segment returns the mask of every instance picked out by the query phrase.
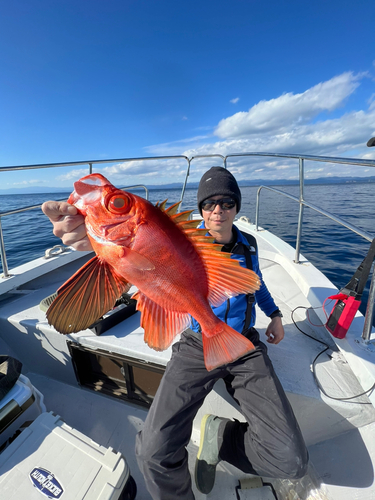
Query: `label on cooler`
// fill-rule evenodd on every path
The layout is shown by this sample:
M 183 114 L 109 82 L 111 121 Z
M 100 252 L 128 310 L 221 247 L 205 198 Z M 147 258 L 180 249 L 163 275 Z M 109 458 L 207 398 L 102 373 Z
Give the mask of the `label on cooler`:
M 59 499 L 64 492 L 63 488 L 59 482 L 51 472 L 45 469 L 40 467 L 35 467 L 30 473 L 30 478 L 34 486 L 43 494 L 48 498 L 53 499 Z

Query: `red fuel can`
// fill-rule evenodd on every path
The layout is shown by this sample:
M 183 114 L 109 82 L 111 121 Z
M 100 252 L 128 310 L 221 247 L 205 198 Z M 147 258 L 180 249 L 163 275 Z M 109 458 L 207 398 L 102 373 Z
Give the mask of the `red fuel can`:
M 340 339 L 344 338 L 362 301 L 353 296 L 348 296 L 344 294 L 337 294 L 339 295 L 330 296 L 329 299 L 337 299 L 326 324 L 327 330 L 335 337 Z

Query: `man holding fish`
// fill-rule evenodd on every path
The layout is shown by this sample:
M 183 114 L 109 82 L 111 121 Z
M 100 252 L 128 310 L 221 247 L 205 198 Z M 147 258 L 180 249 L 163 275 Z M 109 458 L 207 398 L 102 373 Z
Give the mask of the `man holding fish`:
M 154 304 L 157 300 L 142 282 L 137 283 L 138 274 L 147 272 L 158 285 L 166 270 L 157 275 L 157 264 L 143 251 L 145 243 L 140 244 L 141 232 L 132 236 L 132 244 L 124 247 L 124 259 L 128 258 L 126 268 L 116 267 L 111 259 L 99 247 L 100 238 L 96 236 L 87 220 L 93 214 L 85 207 L 85 197 L 91 200 L 101 192 L 104 206 L 94 216 L 101 218 L 104 209 L 116 214 L 130 214 L 130 194 L 126 199 L 102 176 L 94 174 L 77 182 L 68 203 L 47 201 L 42 208 L 54 226 L 54 234 L 62 239 L 63 243 L 79 250 L 94 249 L 97 255 L 89 266 L 110 265 L 120 286 L 127 286 L 126 278 L 138 287 L 137 298 L 146 342 L 155 349 L 163 349 L 173 341 L 175 333 L 170 324 L 184 326 L 180 340 L 172 346 L 173 352 L 141 432 L 137 436 L 136 448 L 137 460 L 153 500 L 193 500 L 186 447 L 190 439 L 194 417 L 217 380 L 223 379 L 228 392 L 240 406 L 246 422 L 240 422 L 208 414 L 202 420 L 200 445 L 196 461 L 195 479 L 198 490 L 208 495 L 214 485 L 216 465 L 222 460 L 230 463 L 246 473 L 269 477 L 296 479 L 306 474 L 308 455 L 299 426 L 258 333 L 255 329 L 255 302 L 271 320 L 266 332 L 267 342 L 277 344 L 285 337 L 280 313 L 261 277 L 255 239 L 247 239 L 232 223 L 241 206 L 241 192 L 233 174 L 221 167 L 212 167 L 201 179 L 197 194 L 199 210 L 204 220 L 196 230 L 164 208 L 156 214 L 156 220 L 163 211 L 174 221 L 174 226 L 164 214 L 158 223 L 173 233 L 175 224 L 180 227 L 171 240 L 169 246 L 184 233 L 183 245 L 194 264 L 181 270 L 188 282 L 196 285 L 200 306 L 181 305 Z M 48 320 L 62 333 L 66 333 L 64 324 L 56 326 L 54 317 L 59 318 L 64 307 L 64 293 L 70 299 L 70 288 L 84 282 L 85 270 L 80 270 L 62 287 L 61 296 Z M 163 329 L 170 329 L 167 345 L 161 334 L 147 333 L 155 327 L 150 310 L 167 318 L 162 320 Z M 206 300 L 211 304 L 214 318 L 209 318 L 211 309 L 202 315 L 200 310 Z M 155 215 L 149 206 L 143 208 L 148 214 L 142 227 Z M 199 271 L 201 279 L 192 281 L 193 271 Z M 185 318 L 188 312 L 191 319 L 189 328 Z M 252 278 L 254 272 L 259 276 L 260 282 Z M 170 249 L 169 265 L 174 257 Z

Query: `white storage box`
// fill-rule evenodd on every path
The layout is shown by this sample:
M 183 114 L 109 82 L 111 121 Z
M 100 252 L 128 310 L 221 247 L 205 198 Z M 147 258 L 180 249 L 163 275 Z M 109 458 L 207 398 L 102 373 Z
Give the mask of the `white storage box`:
M 123 456 L 112 449 L 101 446 L 91 440 L 86 436 L 64 423 L 61 418 L 50 413 L 43 413 L 10 444 L 0 455 L 0 498 L 5 500 L 42 500 L 42 498 L 54 498 L 64 500 L 104 500 L 133 499 L 135 495 L 135 482 L 130 476 L 129 468 Z M 132 480 L 132 493 L 125 492 L 127 488 Z
M 32 385 L 29 379 L 21 374 L 12 389 L 6 394 L 4 398 L 0 400 L 0 449 L 19 432 L 37 418 L 41 413 L 46 411 L 43 395 Z

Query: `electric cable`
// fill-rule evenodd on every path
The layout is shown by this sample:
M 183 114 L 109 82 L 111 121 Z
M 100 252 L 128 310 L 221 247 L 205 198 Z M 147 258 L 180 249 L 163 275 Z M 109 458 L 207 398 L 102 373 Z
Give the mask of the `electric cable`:
M 318 358 L 325 352 L 331 348 L 327 343 L 312 336 L 302 330 L 297 324 L 293 316 L 294 312 L 298 309 L 305 309 L 306 311 L 309 309 L 317 309 L 315 308 L 309 308 L 302 306 L 297 306 L 291 313 L 291 318 L 296 328 L 304 335 L 315 341 L 321 343 L 326 347 L 321 352 L 317 354 L 312 363 L 312 370 L 315 381 L 320 391 L 327 397 L 334 400 L 346 402 L 364 395 L 367 395 L 375 389 L 375 383 L 367 390 L 359 394 L 353 396 L 347 397 L 334 397 L 329 395 L 325 390 L 321 384 L 317 376 L 316 369 L 316 363 Z M 362 404 L 371 404 L 370 402 Z

